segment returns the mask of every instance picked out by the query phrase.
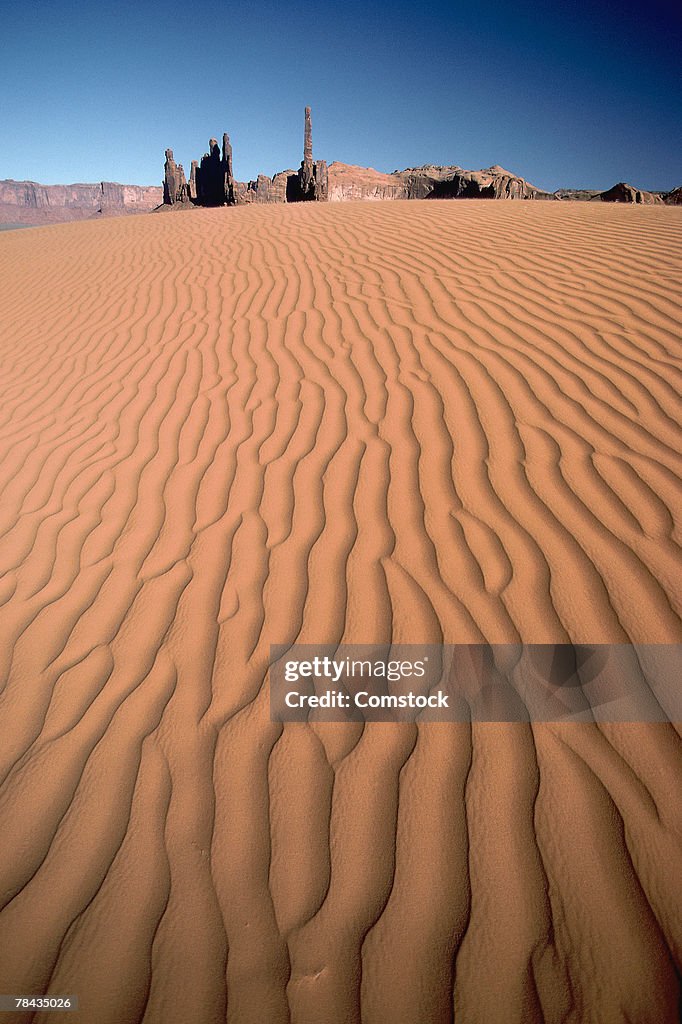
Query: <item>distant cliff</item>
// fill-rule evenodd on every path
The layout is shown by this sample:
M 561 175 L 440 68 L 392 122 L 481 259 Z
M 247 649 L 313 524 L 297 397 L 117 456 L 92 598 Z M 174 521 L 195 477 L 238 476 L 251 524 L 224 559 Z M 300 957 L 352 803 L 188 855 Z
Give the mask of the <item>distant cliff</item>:
M 215 176 L 216 190 L 225 189 L 211 204 L 223 202 L 239 205 L 253 203 L 282 203 L 301 200 L 302 196 L 335 202 L 446 198 L 478 198 L 593 201 L 675 205 L 682 203 L 682 186 L 667 193 L 649 193 L 621 183 L 606 191 L 562 189 L 550 194 L 497 165 L 480 171 L 465 170 L 455 165 L 445 167 L 429 165 L 387 173 L 345 163 L 304 160 L 299 171 L 288 169 L 272 176 L 259 175 L 257 181 L 237 182 L 232 175 L 230 138 L 224 136 L 222 157 L 215 143 L 213 159 L 221 172 Z M 159 208 L 167 210 L 192 208 L 198 184 L 207 190 L 212 182 L 205 165 L 203 181 L 195 163 L 189 183 L 185 181 L 181 165 L 174 164 L 172 151 L 167 150 L 165 186 L 137 186 L 109 182 L 44 185 L 31 181 L 0 180 L 0 225 L 27 226 L 147 212 Z M 302 191 L 302 180 L 307 189 L 307 196 Z M 309 132 L 309 122 L 306 118 L 306 137 Z
M 664 197 L 658 194 L 638 189 L 624 182 L 619 182 L 610 189 L 601 193 L 595 198 L 605 202 L 632 203 L 651 205 L 656 204 L 660 204 L 664 202 Z
M 621 181 L 606 191 L 593 190 L 561 189 L 555 192 L 556 198 L 564 200 L 621 203 L 652 205 L 676 205 L 682 202 L 682 186 L 669 192 L 651 192 L 638 189 Z
M 425 165 L 388 174 L 360 167 L 334 162 L 328 167 L 329 183 L 329 197 L 330 201 L 406 199 L 461 198 L 526 199 L 555 200 L 554 194 L 545 192 L 518 176 L 497 165 L 479 171 L 467 170 L 455 165 L 449 166 Z
M 161 186 L 146 186 L 130 185 L 108 182 L 61 185 L 45 185 L 31 181 L 15 181 L 11 179 L 0 181 L 0 223 L 37 224 L 93 218 L 101 215 L 108 216 L 147 212 L 159 205 L 164 197 Z
M 329 191 L 329 201 L 369 200 L 374 201 L 400 199 L 407 198 L 406 184 L 395 175 L 377 171 L 372 168 L 368 168 L 336 162 L 330 164 L 328 169 Z

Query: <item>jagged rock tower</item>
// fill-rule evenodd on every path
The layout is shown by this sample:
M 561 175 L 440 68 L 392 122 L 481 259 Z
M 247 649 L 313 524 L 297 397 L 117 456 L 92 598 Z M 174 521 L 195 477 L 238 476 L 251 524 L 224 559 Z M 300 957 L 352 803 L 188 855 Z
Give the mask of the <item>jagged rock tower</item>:
M 172 205 L 179 202 L 188 202 L 190 194 L 185 177 L 183 166 L 175 163 L 172 149 L 166 149 L 165 154 L 163 194 L 163 204 Z
M 235 186 L 232 163 L 232 148 L 230 142 L 229 135 L 224 132 L 222 143 L 222 161 L 223 189 L 224 203 L 228 205 L 235 205 Z
M 195 201 L 197 198 L 197 184 L 198 160 L 191 160 L 191 170 L 189 184 L 189 193 L 191 200 Z
M 314 187 L 314 170 L 313 159 L 312 136 L 311 107 L 305 107 L 304 134 L 304 157 L 301 167 L 300 177 L 302 194 L 306 199 L 308 194 Z
M 311 108 L 306 106 L 304 125 L 304 156 L 299 173 L 299 181 L 300 199 L 304 201 L 326 201 L 328 197 L 328 178 L 326 161 L 313 162 L 312 131 Z
M 224 174 L 222 166 L 221 152 L 216 138 L 210 138 L 208 152 L 204 154 L 195 174 L 197 197 L 197 202 L 204 206 L 216 206 L 223 205 L 225 201 L 224 194 Z

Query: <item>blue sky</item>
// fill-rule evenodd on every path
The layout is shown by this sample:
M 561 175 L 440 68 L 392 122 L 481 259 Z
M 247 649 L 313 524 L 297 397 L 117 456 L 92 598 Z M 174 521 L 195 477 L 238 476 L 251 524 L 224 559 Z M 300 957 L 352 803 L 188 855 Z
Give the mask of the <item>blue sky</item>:
M 204 152 L 210 135 L 231 134 L 236 176 L 242 180 L 300 164 L 304 107 L 313 106 L 314 155 L 389 171 L 423 163 L 456 164 L 472 169 L 499 163 L 548 190 L 564 186 L 605 188 L 622 179 L 642 188 L 665 189 L 682 184 L 682 99 L 678 67 L 682 45 L 681 5 L 579 0 L 542 5 L 477 0 L 443 3 L 301 0 L 260 0 L 252 4 L 207 0 L 180 4 L 150 0 L 97 2 L 82 0 L 3 0 L 0 72 L 0 178 L 31 179 L 47 183 L 108 180 L 143 184 L 160 183 L 166 146 L 185 167 Z

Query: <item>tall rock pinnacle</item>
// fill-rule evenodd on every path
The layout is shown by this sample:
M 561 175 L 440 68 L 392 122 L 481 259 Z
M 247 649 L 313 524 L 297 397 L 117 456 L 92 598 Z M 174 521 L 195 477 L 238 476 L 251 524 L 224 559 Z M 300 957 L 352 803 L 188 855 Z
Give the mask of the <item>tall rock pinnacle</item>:
M 186 201 L 188 197 L 188 191 L 184 172 L 182 164 L 176 164 L 174 159 L 173 150 L 168 148 L 165 153 L 163 192 L 163 200 L 165 204 L 172 205 L 178 202 Z
M 314 198 L 314 172 L 312 140 L 311 108 L 306 106 L 305 111 L 304 136 L 304 156 L 299 174 L 300 193 L 303 200 Z
M 228 205 L 233 205 L 235 200 L 234 180 L 232 162 L 232 148 L 230 142 L 229 135 L 224 132 L 222 142 L 222 164 L 223 186 L 224 202 Z
M 304 156 L 298 176 L 298 199 L 305 201 L 326 201 L 328 197 L 328 179 L 326 162 L 322 161 L 313 162 L 312 131 L 311 108 L 306 106 L 305 111 L 304 134 Z
M 311 109 L 308 105 L 305 109 L 304 145 L 304 163 L 312 165 L 313 159 L 312 134 Z
M 212 137 L 209 141 L 208 151 L 202 158 L 196 173 L 197 200 L 199 205 L 210 206 L 217 206 L 225 204 L 225 194 L 223 168 L 220 148 L 216 139 Z

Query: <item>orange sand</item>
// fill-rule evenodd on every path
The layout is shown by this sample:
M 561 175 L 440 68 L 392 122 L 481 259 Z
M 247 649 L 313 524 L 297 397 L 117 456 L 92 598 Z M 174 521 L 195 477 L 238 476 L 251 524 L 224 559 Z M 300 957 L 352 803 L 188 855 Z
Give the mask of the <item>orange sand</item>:
M 682 211 L 674 208 L 482 201 L 290 206 L 153 215 L 2 233 L 0 245 L 0 993 L 78 994 L 79 1017 L 34 1016 L 90 1024 L 446 1024 L 673 1024 L 677 1017 L 682 946 L 682 744 L 674 726 L 439 725 L 309 726 L 270 723 L 265 672 L 271 642 L 681 641 L 679 359 Z

